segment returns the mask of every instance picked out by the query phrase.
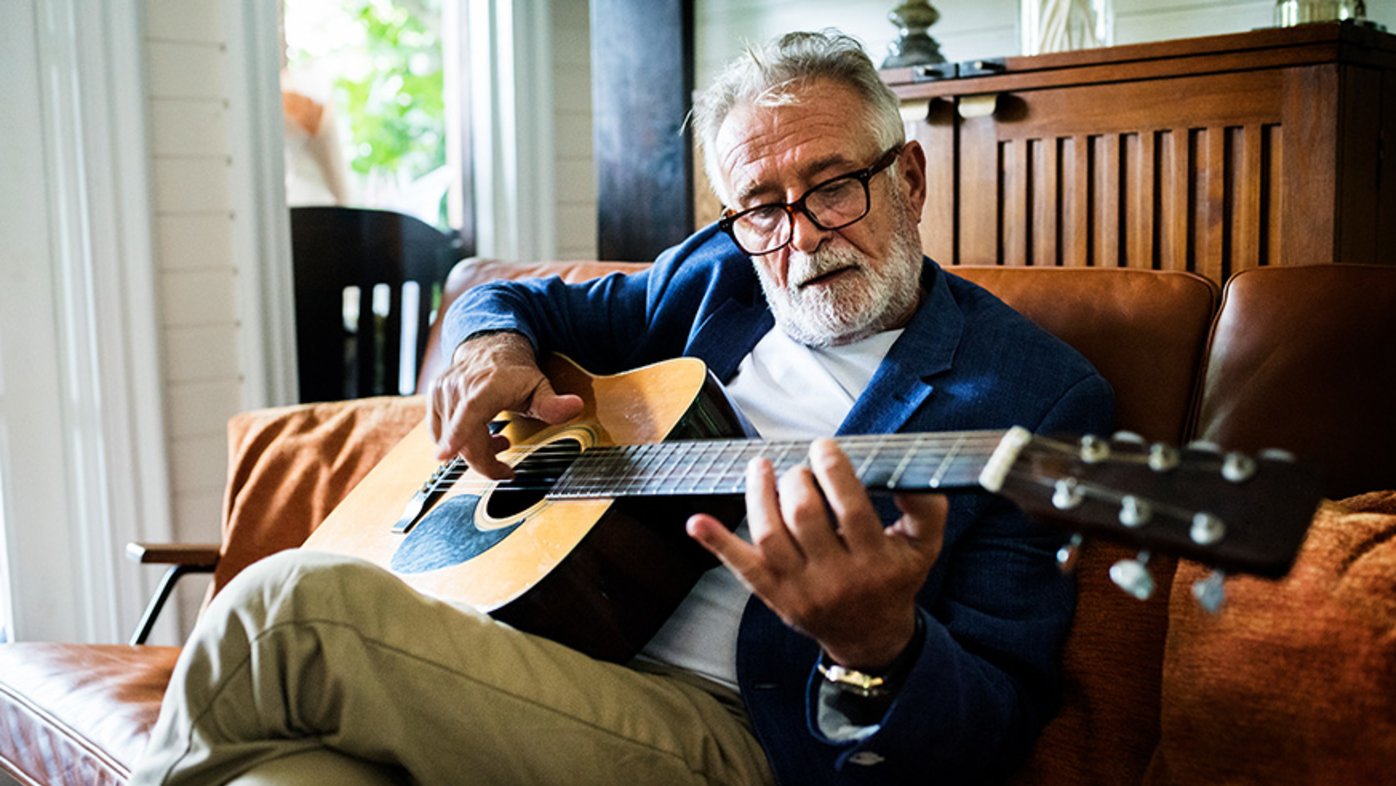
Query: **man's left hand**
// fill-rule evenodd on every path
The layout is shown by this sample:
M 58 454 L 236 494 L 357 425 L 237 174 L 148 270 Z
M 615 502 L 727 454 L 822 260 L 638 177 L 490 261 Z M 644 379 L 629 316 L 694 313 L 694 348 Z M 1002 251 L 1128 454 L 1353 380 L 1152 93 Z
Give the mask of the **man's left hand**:
M 769 461 L 757 458 L 748 465 L 745 496 L 752 543 L 742 541 L 711 515 L 695 515 L 688 520 L 688 532 L 732 570 L 762 601 L 789 625 L 816 640 L 832 660 L 850 668 L 877 669 L 892 663 L 913 639 L 916 625 L 915 597 L 941 550 L 947 506 L 943 495 L 897 494 L 894 501 L 903 514 L 896 523 L 884 529 L 867 493 L 844 454 L 831 439 L 812 443 L 809 466 L 792 468 L 777 481 Z

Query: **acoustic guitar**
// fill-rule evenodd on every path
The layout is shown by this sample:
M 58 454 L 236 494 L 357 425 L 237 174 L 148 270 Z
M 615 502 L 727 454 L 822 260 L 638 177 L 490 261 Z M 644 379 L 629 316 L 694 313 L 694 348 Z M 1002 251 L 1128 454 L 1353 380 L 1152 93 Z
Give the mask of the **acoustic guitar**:
M 746 439 L 740 417 L 701 360 L 681 358 L 614 375 L 591 375 L 565 357 L 552 355 L 543 364 L 556 391 L 580 395 L 585 407 L 577 418 L 556 427 L 516 416 L 497 423 L 512 445 L 500 458 L 514 468 L 515 478 L 497 483 L 473 472 L 459 458 L 440 465 L 425 422 L 412 431 L 363 479 L 310 537 L 303 547 L 357 556 L 383 566 L 420 592 L 473 606 L 508 624 L 556 640 L 599 658 L 624 662 L 641 649 L 715 560 L 685 534 L 684 521 L 695 511 L 709 512 L 735 529 L 742 516 L 745 467 L 752 457 L 768 457 L 778 474 L 806 460 L 808 443 Z M 1145 548 L 1173 553 L 1227 570 L 1276 577 L 1288 572 L 1320 497 L 1315 476 L 1284 455 L 1225 453 L 1203 446 L 1181 450 L 1126 435 L 1065 439 L 1018 429 L 853 436 L 838 439 L 864 484 L 875 492 L 984 490 L 1003 495 L 1039 519 Z

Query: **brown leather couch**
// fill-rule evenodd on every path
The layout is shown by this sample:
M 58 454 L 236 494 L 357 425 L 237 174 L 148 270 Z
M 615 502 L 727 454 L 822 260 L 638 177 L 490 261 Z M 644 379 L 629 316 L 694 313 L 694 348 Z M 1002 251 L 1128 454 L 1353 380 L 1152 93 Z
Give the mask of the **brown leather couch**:
M 1127 597 L 1105 578 L 1111 563 L 1129 552 L 1109 544 L 1087 545 L 1078 567 L 1081 604 L 1065 653 L 1066 688 L 1060 712 L 1015 780 L 1024 784 L 1302 783 L 1388 783 L 1396 757 L 1396 496 L 1378 493 L 1322 506 L 1296 568 L 1281 582 L 1235 577 L 1226 612 L 1215 618 L 1196 612 L 1188 589 L 1199 568 L 1156 556 L 1151 564 L 1159 588 L 1148 602 Z M 1197 437 L 1239 449 L 1284 448 L 1321 468 L 1330 498 L 1396 487 L 1396 267 L 1326 265 L 1251 269 L 1234 277 L 1224 291 L 1191 274 L 1113 269 L 960 268 L 953 271 L 990 289 L 1089 357 L 1118 391 L 1120 426 L 1152 439 L 1182 442 Z M 0 646 L 0 769 L 24 784 L 122 784 L 156 715 L 178 648 L 19 643 Z M 247 412 L 229 423 L 231 460 L 222 551 L 214 588 L 259 556 L 298 544 L 332 506 L 420 416 L 420 400 L 370 399 Z M 509 264 L 475 259 L 453 271 L 451 293 L 493 278 L 559 273 L 575 281 L 618 267 L 607 263 Z M 432 376 L 446 360 L 434 349 L 422 372 Z

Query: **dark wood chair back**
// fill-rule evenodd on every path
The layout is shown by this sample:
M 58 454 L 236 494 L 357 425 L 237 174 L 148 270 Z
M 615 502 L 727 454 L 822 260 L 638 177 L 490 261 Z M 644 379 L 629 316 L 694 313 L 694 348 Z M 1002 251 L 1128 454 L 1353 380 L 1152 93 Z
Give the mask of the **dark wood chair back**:
M 459 253 L 455 238 L 413 217 L 390 211 L 342 207 L 299 207 L 291 209 L 299 394 L 302 403 L 412 392 L 432 321 L 440 305 L 442 286 Z

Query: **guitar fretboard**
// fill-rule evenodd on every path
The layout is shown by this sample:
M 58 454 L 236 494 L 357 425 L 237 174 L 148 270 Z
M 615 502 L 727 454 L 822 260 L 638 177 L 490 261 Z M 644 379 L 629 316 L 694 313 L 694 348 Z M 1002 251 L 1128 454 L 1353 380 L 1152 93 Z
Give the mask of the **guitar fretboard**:
M 557 480 L 548 496 L 556 498 L 741 494 L 745 488 L 745 471 L 750 459 L 769 458 L 777 475 L 807 461 L 809 441 L 699 440 L 640 445 L 594 447 L 581 454 Z M 909 490 L 957 489 L 978 486 L 978 476 L 1005 435 L 1004 430 L 914 434 L 867 435 L 837 439 L 864 485 L 871 489 Z M 520 473 L 529 471 L 526 462 Z

